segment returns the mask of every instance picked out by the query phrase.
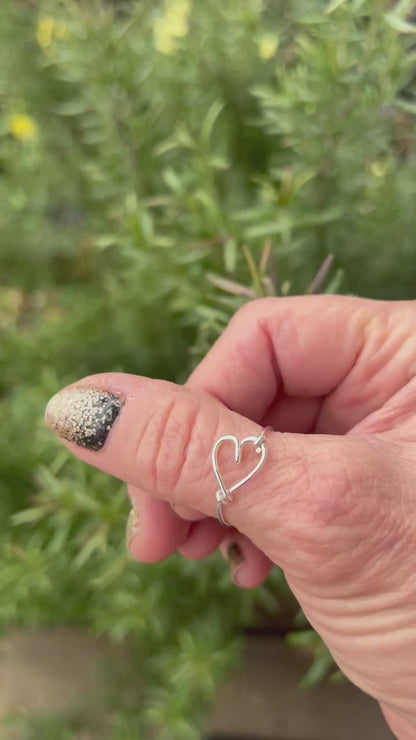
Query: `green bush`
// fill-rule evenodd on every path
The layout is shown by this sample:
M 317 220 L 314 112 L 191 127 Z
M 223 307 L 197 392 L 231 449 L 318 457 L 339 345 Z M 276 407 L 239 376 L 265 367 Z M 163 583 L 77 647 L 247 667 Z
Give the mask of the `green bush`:
M 235 629 L 251 620 L 259 608 L 274 609 L 287 592 L 278 569 L 267 586 L 250 593 L 235 592 L 219 556 L 198 565 L 175 558 L 156 566 L 137 566 L 124 553 L 124 527 L 128 506 L 123 485 L 72 459 L 44 426 L 43 411 L 47 398 L 62 386 L 88 374 L 111 369 L 183 381 L 241 303 L 257 295 L 283 295 L 325 289 L 388 298 L 413 298 L 416 275 L 416 161 L 414 152 L 415 56 L 409 4 L 374 0 L 331 1 L 181 0 L 122 2 L 60 0 L 3 0 L 0 14 L 0 228 L 1 239 L 0 350 L 0 622 L 2 626 L 72 623 L 131 643 L 133 665 L 140 664 L 141 685 L 111 697 L 111 720 L 97 729 L 100 737 L 194 738 L 218 684 L 236 656 Z M 315 654 L 310 683 L 329 672 L 330 658 L 312 632 L 291 641 L 309 645 Z M 92 724 L 92 717 L 67 718 L 67 728 Z M 77 729 L 67 729 L 65 737 L 77 737 Z M 317 282 L 313 278 L 324 259 L 324 266 Z M 328 279 L 329 255 L 335 263 Z

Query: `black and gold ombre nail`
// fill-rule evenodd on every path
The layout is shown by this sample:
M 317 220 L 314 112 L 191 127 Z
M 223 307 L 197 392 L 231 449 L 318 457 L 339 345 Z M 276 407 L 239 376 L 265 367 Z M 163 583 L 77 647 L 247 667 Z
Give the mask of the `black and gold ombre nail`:
M 101 450 L 114 423 L 118 416 L 123 405 L 123 400 L 116 395 L 106 391 L 77 387 L 62 390 L 51 398 L 46 409 L 45 419 L 49 427 L 59 436 L 84 448 L 95 451 Z

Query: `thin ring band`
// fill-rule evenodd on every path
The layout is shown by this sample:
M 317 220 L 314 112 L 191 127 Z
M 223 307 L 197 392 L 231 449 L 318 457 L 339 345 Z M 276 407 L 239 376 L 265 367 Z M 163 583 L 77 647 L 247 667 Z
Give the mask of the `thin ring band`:
M 212 449 L 211 460 L 214 474 L 218 484 L 219 488 L 216 494 L 217 508 L 217 517 L 222 526 L 226 527 L 230 525 L 224 517 L 222 509 L 223 504 L 227 504 L 233 500 L 233 493 L 239 488 L 249 481 L 262 467 L 267 457 L 266 438 L 266 433 L 274 428 L 270 426 L 263 428 L 259 435 L 247 437 L 239 441 L 234 435 L 226 435 L 218 439 L 215 443 Z M 218 464 L 217 454 L 220 447 L 225 441 L 231 441 L 234 445 L 234 454 L 235 462 L 239 464 L 241 457 L 241 453 L 244 445 L 251 444 L 254 448 L 255 453 L 260 455 L 260 459 L 251 471 L 242 479 L 227 489 L 224 484 Z

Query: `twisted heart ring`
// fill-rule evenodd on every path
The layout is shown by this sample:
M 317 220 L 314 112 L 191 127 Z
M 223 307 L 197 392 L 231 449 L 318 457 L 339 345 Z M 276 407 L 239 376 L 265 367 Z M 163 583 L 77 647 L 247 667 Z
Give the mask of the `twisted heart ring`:
M 217 508 L 217 515 L 220 522 L 223 526 L 230 526 L 223 516 L 222 509 L 222 505 L 228 503 L 233 500 L 233 493 L 239 488 L 249 481 L 262 467 L 266 459 L 267 453 L 265 435 L 273 427 L 265 427 L 258 436 L 249 436 L 239 441 L 234 435 L 226 435 L 219 438 L 215 443 L 212 449 L 211 459 L 214 474 L 216 478 L 219 488 L 216 494 Z M 242 450 L 245 444 L 251 444 L 254 448 L 254 452 L 260 456 L 256 464 L 251 471 L 236 483 L 231 486 L 227 489 L 225 485 L 219 469 L 218 460 L 218 451 L 221 445 L 230 440 L 234 446 L 234 457 L 236 464 L 240 463 Z

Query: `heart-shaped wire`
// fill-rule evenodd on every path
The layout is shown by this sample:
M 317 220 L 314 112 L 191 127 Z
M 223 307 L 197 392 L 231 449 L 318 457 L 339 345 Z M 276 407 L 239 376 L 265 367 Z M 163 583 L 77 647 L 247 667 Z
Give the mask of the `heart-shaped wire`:
M 252 436 L 244 438 L 240 442 L 234 435 L 226 435 L 218 439 L 214 445 L 212 451 L 212 465 L 215 476 L 219 486 L 219 489 L 216 494 L 216 499 L 219 504 L 231 501 L 233 492 L 249 481 L 260 469 L 263 465 L 267 454 L 265 442 L 262 434 L 256 437 Z M 240 480 L 227 489 L 225 485 L 219 469 L 218 458 L 218 451 L 221 445 L 229 440 L 234 443 L 234 457 L 237 464 L 241 461 L 241 453 L 245 444 L 251 443 L 254 447 L 256 453 L 262 455 L 252 470 Z

